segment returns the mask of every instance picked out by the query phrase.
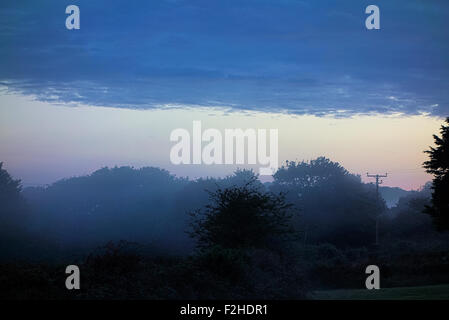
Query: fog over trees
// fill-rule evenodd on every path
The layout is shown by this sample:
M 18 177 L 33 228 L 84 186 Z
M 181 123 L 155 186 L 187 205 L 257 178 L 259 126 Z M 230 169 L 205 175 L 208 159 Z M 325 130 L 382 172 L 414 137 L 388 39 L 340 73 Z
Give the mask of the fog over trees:
M 63 179 L 48 186 L 25 188 L 0 165 L 0 269 L 2 290 L 0 296 L 38 299 L 83 298 L 196 299 L 301 299 L 309 297 L 311 290 L 338 288 L 359 288 L 363 286 L 365 266 L 373 264 L 381 268 L 383 286 L 433 285 L 449 282 L 449 235 L 445 230 L 447 196 L 445 192 L 447 128 L 442 127 L 442 138 L 435 136 L 437 147 L 429 150 L 430 160 L 423 165 L 436 177 L 416 192 L 394 188 L 381 188 L 378 197 L 375 184 L 362 182 L 360 175 L 351 173 L 338 163 L 322 156 L 310 161 L 288 161 L 274 173 L 272 182 L 262 183 L 252 170 L 240 169 L 227 177 L 190 179 L 176 176 L 163 169 L 152 167 L 137 168 L 127 167 L 102 168 L 88 175 Z M 82 269 L 84 290 L 70 295 L 63 285 L 64 275 L 61 270 L 73 263 Z M 376 223 L 379 241 L 376 245 Z
M 384 200 L 377 197 L 374 185 L 363 183 L 360 176 L 352 174 L 339 164 L 323 157 L 308 162 L 287 162 L 275 173 L 273 182 L 263 184 L 252 170 L 239 170 L 223 178 L 202 178 L 194 180 L 177 177 L 160 168 L 146 167 L 138 169 L 130 167 L 101 168 L 89 175 L 64 179 L 45 187 L 21 188 L 20 182 L 12 177 L 0 165 L 0 247 L 0 271 L 4 276 L 2 282 L 2 296 L 28 298 L 118 298 L 181 299 L 216 298 L 226 299 L 249 298 L 297 299 L 306 298 L 311 288 L 359 288 L 362 282 L 366 265 L 375 263 L 384 270 L 383 285 L 434 284 L 448 281 L 449 263 L 442 262 L 449 249 L 449 235 L 435 231 L 431 217 L 422 212 L 431 204 L 432 185 L 428 184 L 419 191 L 409 192 L 389 209 Z M 71 296 L 64 290 L 62 266 L 76 263 L 83 271 L 83 291 Z M 379 246 L 375 245 L 375 218 L 379 218 Z
M 428 185 L 423 192 L 410 193 L 389 210 L 384 201 L 377 201 L 374 185 L 362 183 L 360 176 L 352 174 L 337 163 L 323 157 L 308 162 L 287 162 L 275 173 L 273 183 L 262 184 L 252 170 L 238 170 L 232 175 L 222 178 L 202 178 L 194 180 L 177 177 L 162 169 L 151 167 L 137 169 L 130 167 L 102 168 L 89 175 L 64 179 L 45 187 L 31 187 L 21 190 L 20 181 L 14 179 L 2 168 L 0 172 L 2 234 L 3 245 L 9 247 L 2 255 L 10 254 L 24 257 L 63 256 L 68 253 L 82 253 L 110 241 L 126 240 L 143 244 L 150 250 L 166 254 L 189 254 L 204 237 L 191 237 L 192 223 L 189 213 L 205 210 L 211 219 L 221 210 L 217 206 L 223 206 L 222 201 L 229 201 L 231 206 L 237 205 L 233 199 L 223 199 L 223 195 L 216 192 L 225 192 L 227 197 L 235 197 L 244 207 L 234 207 L 228 221 L 230 230 L 239 226 L 244 230 L 248 229 L 265 210 L 275 216 L 275 209 L 286 206 L 290 215 L 288 227 L 294 230 L 298 241 L 305 244 L 330 243 L 338 247 L 358 247 L 372 245 L 374 240 L 374 222 L 377 215 L 382 214 L 384 227 L 380 235 L 398 235 L 400 230 L 411 228 L 431 228 L 421 210 L 428 202 L 430 194 Z M 246 188 L 258 191 L 252 199 Z M 20 244 L 20 249 L 14 250 L 15 246 Z M 245 201 L 255 201 L 251 205 Z M 281 194 L 283 203 L 278 199 Z M 254 215 L 250 216 L 254 208 Z

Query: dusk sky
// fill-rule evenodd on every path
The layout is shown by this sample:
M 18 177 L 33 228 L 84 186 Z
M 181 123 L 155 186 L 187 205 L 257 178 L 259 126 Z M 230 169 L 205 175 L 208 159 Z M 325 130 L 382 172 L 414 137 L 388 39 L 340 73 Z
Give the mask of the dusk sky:
M 433 143 L 432 134 L 437 133 L 444 117 L 449 116 L 449 2 L 444 0 L 353 1 L 255 0 L 75 1 L 27 1 L 3 0 L 0 4 L 0 159 L 11 174 L 27 185 L 51 183 L 60 178 L 89 173 L 103 166 L 125 165 L 162 167 L 178 175 L 201 176 L 218 176 L 230 173 L 236 167 L 220 166 L 175 166 L 170 163 L 170 132 L 178 127 L 191 130 L 192 120 L 201 120 L 205 128 L 279 128 L 279 160 L 309 160 L 322 155 L 339 162 L 350 171 L 358 174 L 390 172 L 385 184 L 414 190 L 432 178 L 420 167 L 426 156 L 422 153 Z M 79 6 L 81 14 L 81 29 L 67 30 L 65 7 L 72 4 Z M 373 3 L 380 8 L 380 30 L 367 30 L 365 8 Z

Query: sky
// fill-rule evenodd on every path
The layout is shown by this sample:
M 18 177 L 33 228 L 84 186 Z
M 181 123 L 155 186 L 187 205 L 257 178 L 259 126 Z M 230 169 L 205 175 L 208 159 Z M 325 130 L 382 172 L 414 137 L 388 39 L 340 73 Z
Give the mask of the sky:
M 426 156 L 422 153 L 432 142 L 432 134 L 437 133 L 444 117 L 449 115 L 449 28 L 449 2 L 442 0 L 352 1 L 248 0 L 72 1 L 24 1 L 2 0 L 0 7 L 0 162 L 26 185 L 49 183 L 63 177 L 88 173 L 105 165 L 158 165 L 180 175 L 198 176 L 226 174 L 234 168 L 219 166 L 172 166 L 169 160 L 170 132 L 177 127 L 190 128 L 193 120 L 201 120 L 207 128 L 279 128 L 280 161 L 309 159 L 323 155 L 340 162 L 349 170 L 364 175 L 367 171 L 392 172 L 384 184 L 413 189 L 431 179 L 420 167 Z M 81 13 L 81 29 L 67 31 L 65 7 L 71 4 L 78 5 Z M 374 3 L 380 8 L 380 30 L 367 30 L 365 8 Z

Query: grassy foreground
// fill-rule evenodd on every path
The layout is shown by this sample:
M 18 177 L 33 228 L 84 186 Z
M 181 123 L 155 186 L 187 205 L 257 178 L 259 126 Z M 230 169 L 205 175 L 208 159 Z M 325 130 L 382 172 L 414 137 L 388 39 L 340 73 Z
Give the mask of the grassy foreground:
M 311 299 L 322 300 L 370 300 L 374 299 L 383 300 L 429 300 L 433 299 L 444 300 L 449 300 L 449 285 L 435 285 L 433 286 L 405 287 L 387 288 L 382 288 L 378 290 L 356 289 L 347 289 L 315 291 L 309 296 Z

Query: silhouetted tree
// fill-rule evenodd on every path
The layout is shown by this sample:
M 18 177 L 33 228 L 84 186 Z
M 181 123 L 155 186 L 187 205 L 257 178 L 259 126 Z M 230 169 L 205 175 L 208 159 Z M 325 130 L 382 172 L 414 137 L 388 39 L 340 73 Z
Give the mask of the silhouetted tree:
M 14 254 L 20 244 L 21 245 L 27 242 L 26 233 L 25 231 L 28 227 L 29 222 L 24 199 L 22 197 L 20 180 L 13 179 L 7 171 L 3 169 L 3 163 L 0 162 L 0 258 Z
M 374 225 L 375 217 L 385 209 L 385 203 L 378 201 L 373 185 L 362 183 L 360 176 L 351 174 L 338 163 L 323 157 L 319 157 L 309 162 L 299 162 L 289 161 L 274 174 L 274 181 L 270 187 L 273 192 L 285 192 L 288 201 L 292 203 L 301 210 L 301 220 L 294 225 L 304 232 L 304 242 L 329 242 L 339 245 L 361 245 L 373 243 L 375 229 Z
M 143 243 L 156 243 L 165 249 L 175 243 L 183 244 L 191 239 L 183 233 L 188 222 L 182 223 L 174 214 L 175 194 L 187 184 L 187 180 L 175 177 L 165 170 L 152 167 L 145 167 L 138 169 L 130 167 L 101 168 L 89 175 L 60 180 L 45 188 L 28 188 L 23 191 L 34 213 L 36 227 L 43 234 L 51 235 L 62 247 L 78 246 L 83 247 L 95 247 L 107 241 L 125 240 Z
M 397 204 L 390 209 L 391 220 L 388 221 L 391 237 L 407 238 L 409 240 L 412 238 L 422 238 L 423 236 L 428 237 L 436 232 L 432 226 L 431 217 L 422 213 L 427 204 L 429 205 L 431 197 L 431 182 L 427 182 L 420 191 L 414 191 L 410 192 L 405 196 L 400 198 Z
M 261 183 L 254 177 L 242 186 L 229 187 L 210 192 L 211 204 L 207 205 L 204 210 L 197 210 L 190 213 L 192 219 L 190 235 L 198 240 L 198 247 L 203 248 L 218 246 L 225 248 L 268 248 L 273 240 L 288 240 L 294 233 L 290 223 L 292 213 L 290 209 L 292 205 L 287 203 L 283 194 L 274 194 L 261 191 L 257 184 Z
M 0 195 L 4 195 L 8 194 L 10 197 L 12 193 L 13 194 L 17 195 L 21 192 L 20 180 L 14 180 L 4 168 L 3 170 L 3 162 L 0 162 Z
M 432 216 L 435 225 L 439 231 L 449 230 L 449 126 L 442 125 L 440 130 L 441 136 L 433 135 L 435 141 L 436 147 L 430 147 L 430 150 L 425 151 L 429 156 L 429 160 L 425 161 L 423 165 L 427 172 L 434 175 L 432 190 L 433 188 L 431 206 L 427 206 L 425 212 Z M 445 122 L 449 124 L 449 116 Z
M 0 162 L 0 218 L 3 223 L 7 219 L 14 218 L 9 216 L 20 210 L 21 200 L 21 189 L 20 180 L 15 180 L 11 177 L 7 171 L 3 169 L 3 164 L 4 163 Z

